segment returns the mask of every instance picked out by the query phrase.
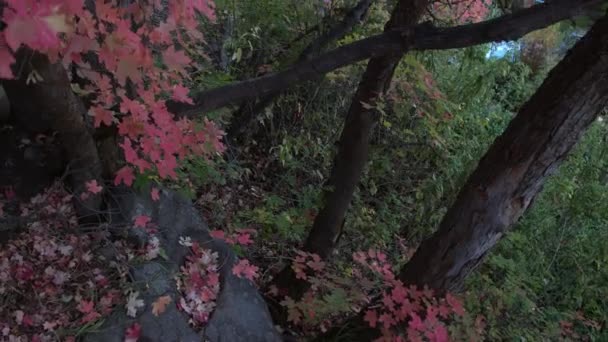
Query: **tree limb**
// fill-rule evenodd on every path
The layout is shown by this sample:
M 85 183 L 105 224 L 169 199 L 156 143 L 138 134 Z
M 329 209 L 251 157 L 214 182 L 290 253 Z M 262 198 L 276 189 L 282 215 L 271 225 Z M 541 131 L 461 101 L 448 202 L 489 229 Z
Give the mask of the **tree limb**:
M 337 69 L 366 59 L 414 50 L 439 50 L 461 48 L 493 42 L 515 40 L 531 32 L 583 13 L 602 4 L 604 0 L 553 0 L 510 14 L 480 23 L 464 25 L 448 28 L 438 28 L 427 25 L 420 25 L 391 31 L 364 39 L 338 48 L 305 62 L 299 63 L 283 71 L 205 91 L 193 96 L 195 104 L 191 105 L 169 101 L 167 105 L 170 111 L 179 115 L 192 117 L 227 105 L 258 97 L 264 96 L 289 87 L 299 82 L 310 80 Z
M 312 42 L 304 49 L 299 58 L 299 61 L 309 60 L 310 59 L 317 54 L 325 47 L 331 43 L 345 36 L 349 32 L 360 22 L 365 18 L 372 3 L 372 0 L 361 0 L 344 18 L 344 19 L 330 28 L 330 30 L 324 33 Z

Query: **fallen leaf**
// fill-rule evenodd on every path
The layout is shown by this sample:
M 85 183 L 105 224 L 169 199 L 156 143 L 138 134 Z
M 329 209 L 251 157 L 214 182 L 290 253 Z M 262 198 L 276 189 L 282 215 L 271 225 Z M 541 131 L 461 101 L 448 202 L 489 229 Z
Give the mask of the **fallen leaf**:
M 165 296 L 158 297 L 156 301 L 152 303 L 152 313 L 156 316 L 158 316 L 163 313 L 166 309 L 167 305 L 171 303 L 172 299 L 169 295 L 165 295 Z

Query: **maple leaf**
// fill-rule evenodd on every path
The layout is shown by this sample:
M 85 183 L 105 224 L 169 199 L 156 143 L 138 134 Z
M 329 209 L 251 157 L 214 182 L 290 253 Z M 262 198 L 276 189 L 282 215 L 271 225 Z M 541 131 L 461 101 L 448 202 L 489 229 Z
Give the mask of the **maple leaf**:
M 179 51 L 175 50 L 174 46 L 170 46 L 169 48 L 162 53 L 164 63 L 170 71 L 175 71 L 179 72 L 184 71 L 184 66 L 190 64 L 191 60 L 185 53 L 183 50 Z
M 322 271 L 325 266 L 325 262 L 321 261 L 321 260 L 320 256 L 316 254 L 312 254 L 311 256 L 313 260 L 307 262 L 306 264 L 313 270 L 318 272 Z
M 77 307 L 77 308 L 81 313 L 86 314 L 90 313 L 94 311 L 94 302 L 92 301 L 81 300 Z
M 172 99 L 176 100 L 177 101 L 186 103 L 191 104 L 195 104 L 189 96 L 189 89 L 181 85 L 177 85 L 173 87 L 173 92 Z
M 137 323 L 135 323 L 126 329 L 125 334 L 125 342 L 137 342 L 141 334 L 141 326 Z
M 448 293 L 446 296 L 446 300 L 456 315 L 461 316 L 465 315 L 465 311 L 460 300 L 452 295 Z
M 240 260 L 232 269 L 232 272 L 235 276 L 248 279 L 252 281 L 258 276 L 257 271 L 258 271 L 258 267 L 250 264 L 248 260 L 242 259 L 244 260 Z
M 159 189 L 155 188 L 152 188 L 151 191 L 151 197 L 153 201 L 159 201 L 160 198 Z
M 425 329 L 424 323 L 418 315 L 414 313 L 411 314 L 411 319 L 408 325 L 410 326 L 408 327 L 418 331 L 424 331 Z
M 56 326 L 57 326 L 57 322 L 55 321 L 51 322 L 45 321 L 43 324 L 43 329 L 46 331 L 53 331 Z
M 223 240 L 225 240 L 225 234 L 223 231 L 219 230 L 213 230 L 209 232 L 210 236 L 216 239 Z
M 101 192 L 103 188 L 101 185 L 98 185 L 97 180 L 93 179 L 93 180 L 86 182 L 85 184 L 88 191 L 93 194 L 97 194 Z
M 126 166 L 122 168 L 116 173 L 116 176 L 114 182 L 115 185 L 119 185 L 122 181 L 125 185 L 130 187 L 133 182 L 134 178 L 133 171 L 130 167 Z
M 240 233 L 237 235 L 236 242 L 239 244 L 244 246 L 248 245 L 253 244 L 253 240 L 251 239 L 251 235 L 248 233 Z
M 134 226 L 137 227 L 145 228 L 150 221 L 151 223 L 151 219 L 149 216 L 143 215 L 139 215 L 134 218 Z
M 378 316 L 376 311 L 369 309 L 371 310 L 367 310 L 365 315 L 364 317 L 364 321 L 368 323 L 371 328 L 375 328 L 377 324 L 378 320 Z
M 173 301 L 172 300 L 171 296 L 167 295 L 159 297 L 158 297 L 156 301 L 152 303 L 152 314 L 158 317 L 160 314 L 164 313 L 166 309 L 168 304 L 169 304 Z
M 100 106 L 96 106 L 89 109 L 92 114 L 94 118 L 94 125 L 96 128 L 101 126 L 101 122 L 107 126 L 111 126 L 114 120 L 114 116 L 113 112 L 104 108 Z
M 443 324 L 439 324 L 435 326 L 434 326 L 432 330 L 431 331 L 427 331 L 426 334 L 430 341 L 437 342 L 448 342 L 449 340 L 449 336 L 448 332 L 446 328 Z
M 138 309 L 144 307 L 144 302 L 143 300 L 138 298 L 139 294 L 139 292 L 131 292 L 129 296 L 126 304 L 125 307 L 127 311 L 127 315 L 130 317 L 136 317 Z

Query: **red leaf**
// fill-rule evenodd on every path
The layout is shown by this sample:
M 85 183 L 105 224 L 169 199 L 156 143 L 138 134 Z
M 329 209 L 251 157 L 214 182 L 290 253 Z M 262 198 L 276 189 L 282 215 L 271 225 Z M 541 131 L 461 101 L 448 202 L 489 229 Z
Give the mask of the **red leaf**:
M 88 191 L 94 194 L 97 194 L 101 192 L 103 188 L 101 185 L 98 185 L 97 180 L 92 180 L 85 183 L 85 184 Z
M 95 106 L 90 109 L 90 110 L 94 117 L 94 126 L 96 127 L 100 127 L 101 123 L 103 123 L 107 126 L 111 126 L 114 120 L 114 116 L 112 111 L 106 109 L 100 106 Z
M 123 183 L 127 186 L 131 186 L 133 182 L 134 178 L 133 171 L 130 167 L 126 166 L 122 168 L 116 173 L 116 176 L 114 182 L 115 185 L 120 185 L 118 184 Z
M 446 296 L 446 300 L 454 312 L 459 316 L 463 316 L 465 313 L 464 309 L 460 300 L 448 293 Z
M 152 188 L 151 193 L 151 197 L 153 201 L 158 201 L 160 198 L 159 189 L 155 188 Z
M 176 51 L 173 45 L 169 47 L 169 48 L 162 53 L 164 63 L 166 64 L 170 71 L 175 71 L 179 72 L 184 71 L 184 66 L 190 64 L 191 60 L 185 53 L 184 51 Z
M 364 317 L 364 321 L 368 323 L 371 328 L 375 328 L 377 324 L 378 320 L 377 312 L 374 310 L 367 310 L 367 311 Z
M 139 338 L 141 334 L 141 326 L 137 323 L 135 323 L 126 329 L 125 336 L 125 342 L 136 342 Z
M 148 223 L 151 222 L 151 218 L 149 216 L 143 215 L 139 215 L 134 218 L 134 223 L 135 227 L 138 227 L 145 228 Z
M 173 89 L 173 93 L 172 98 L 177 101 L 186 103 L 191 104 L 195 104 L 189 96 L 189 89 L 181 85 L 175 85 Z
M 257 271 L 258 271 L 258 267 L 250 264 L 248 260 L 240 260 L 232 269 L 232 273 L 238 277 L 242 278 L 246 278 L 252 281 L 258 276 Z

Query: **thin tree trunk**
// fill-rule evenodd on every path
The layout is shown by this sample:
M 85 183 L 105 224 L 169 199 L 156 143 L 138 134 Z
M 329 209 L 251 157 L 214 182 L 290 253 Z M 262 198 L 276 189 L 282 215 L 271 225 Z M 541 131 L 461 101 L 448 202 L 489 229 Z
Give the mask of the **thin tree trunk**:
M 345 215 L 368 159 L 371 132 L 378 121 L 378 114 L 372 109 L 367 109 L 369 105 L 373 105 L 384 93 L 389 85 L 395 69 L 402 57 L 402 52 L 376 58 L 372 58 L 369 62 L 349 109 L 339 143 L 338 152 L 334 160 L 333 168 L 323 190 L 324 205 L 316 217 L 303 249 L 308 252 L 316 254 L 325 260 L 329 257 L 341 236 Z M 427 0 L 400 0 L 394 10 L 390 20 L 385 27 L 385 32 L 396 28 L 414 25 L 420 19 L 428 2 Z M 297 280 L 292 269 L 288 266 L 282 272 L 277 275 L 274 285 L 287 292 L 290 297 L 299 298 L 307 287 Z
M 429 286 L 440 291 L 455 291 L 460 289 L 464 279 L 480 264 L 489 251 L 521 216 L 542 188 L 545 181 L 559 166 L 589 126 L 608 103 L 608 18 L 604 17 L 596 23 L 590 31 L 551 72 L 536 93 L 522 108 L 502 135 L 496 139 L 460 192 L 456 200 L 443 219 L 437 232 L 421 244 L 409 263 L 405 265 L 399 277 L 406 283 Z
M 48 120 L 52 130 L 56 131 L 61 142 L 62 151 L 69 163 L 67 171 L 69 184 L 75 194 L 74 199 L 79 219 L 86 221 L 96 219 L 101 205 L 101 195 L 89 194 L 88 198 L 82 199 L 79 195 L 86 191 L 85 181 L 97 180 L 101 185 L 101 164 L 94 140 L 84 120 L 87 111 L 81 99 L 72 92 L 69 78 L 65 69 L 61 63 L 51 64 L 46 56 L 27 49 L 21 49 L 16 56 L 18 62 L 15 70 L 21 70 L 17 79 L 2 81 L 12 106 L 16 108 L 16 112 L 31 115 L 45 116 Z M 34 71 L 40 75 L 43 80 L 28 83 L 26 78 Z
M 326 183 L 326 187 L 324 191 L 325 205 L 320 211 L 316 218 L 311 231 L 306 241 L 304 249 L 309 252 L 317 254 L 323 258 L 327 258 L 332 251 L 340 235 L 346 211 L 351 201 L 355 189 L 360 179 L 369 154 L 369 142 L 371 133 L 378 120 L 378 113 L 372 109 L 366 109 L 367 105 L 373 105 L 385 92 L 390 84 L 394 71 L 402 57 L 401 53 L 371 59 L 364 74 L 351 104 L 341 136 L 339 143 L 339 147 L 330 176 Z M 428 2 L 427 0 L 402 0 L 397 5 L 390 20 L 385 27 L 385 31 L 400 27 L 411 26 L 418 22 Z

